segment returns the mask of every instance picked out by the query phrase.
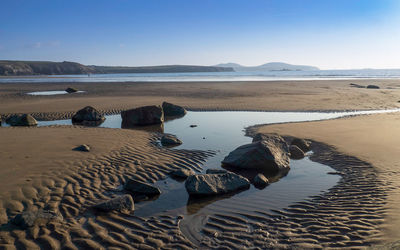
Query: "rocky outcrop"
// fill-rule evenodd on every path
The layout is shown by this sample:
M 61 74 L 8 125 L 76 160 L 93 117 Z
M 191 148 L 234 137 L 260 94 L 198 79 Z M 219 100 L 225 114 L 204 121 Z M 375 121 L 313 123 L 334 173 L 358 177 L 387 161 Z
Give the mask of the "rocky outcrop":
M 0 61 L 0 75 L 10 76 L 25 75 L 57 75 L 80 74 L 84 74 L 95 73 L 94 69 L 88 66 L 73 62 L 66 62 L 68 61 L 60 62 L 36 61 Z
M 169 174 L 172 176 L 178 178 L 186 178 L 192 175 L 195 175 L 195 172 L 193 170 L 183 169 L 179 169 L 174 171 L 173 171 Z
M 297 146 L 296 145 L 292 145 L 289 147 L 290 157 L 292 159 L 301 159 L 305 157 L 305 153 Z
M 161 139 L 161 144 L 164 146 L 176 146 L 182 144 L 182 141 L 177 138 L 176 136 L 168 134 L 164 135 L 163 135 Z
M 260 187 L 265 186 L 269 184 L 269 180 L 262 174 L 260 173 L 256 175 L 253 180 L 254 185 Z
M 23 114 L 21 115 L 13 115 L 6 119 L 6 123 L 10 124 L 12 126 L 34 126 L 38 125 L 38 123 L 35 118 L 28 114 Z
M 22 213 L 17 215 L 13 218 L 11 222 L 16 225 L 24 229 L 35 226 L 35 225 L 42 226 L 52 221 L 56 221 L 60 222 L 63 221 L 63 216 L 60 214 L 56 212 L 47 210 L 39 210 L 37 211 L 26 211 Z
M 164 112 L 164 116 L 184 116 L 186 113 L 187 112 L 185 108 L 182 107 L 171 103 L 165 102 L 164 103 L 163 101 L 162 106 Z
M 207 174 L 195 175 L 189 176 L 185 183 L 186 190 L 190 195 L 201 196 L 215 195 L 228 193 L 243 189 L 249 188 L 250 182 L 245 178 L 236 174 L 232 173 L 227 173 L 223 174 Z
M 68 93 L 74 93 L 78 92 L 78 89 L 70 87 L 68 87 L 65 91 Z
M 94 209 L 99 211 L 108 212 L 116 211 L 121 212 L 130 212 L 134 210 L 134 202 L 132 197 L 128 194 L 124 195 L 122 195 L 106 201 L 101 202 L 93 206 Z
M 90 106 L 87 106 L 77 112 L 72 118 L 72 123 L 76 124 L 89 125 L 98 125 L 102 123 L 105 119 L 104 115 L 102 114 L 94 108 Z
M 74 148 L 73 150 L 76 151 L 86 152 L 90 152 L 90 147 L 88 145 L 84 144 L 83 144 L 79 146 Z
M 303 152 L 307 152 L 310 151 L 311 147 L 311 143 L 310 142 L 300 138 L 294 138 L 291 143 L 291 145 L 294 145 L 301 149 Z
M 160 189 L 147 183 L 131 179 L 127 181 L 124 186 L 124 189 L 130 192 L 135 194 L 139 194 L 143 195 L 152 196 L 161 194 L 161 193 Z
M 275 135 L 261 135 L 255 137 L 255 141 L 249 144 L 243 145 L 237 148 L 224 158 L 223 162 L 221 163 L 230 167 L 245 169 L 260 169 L 266 172 L 272 173 L 285 172 L 289 171 L 290 167 L 289 165 L 290 159 L 289 161 L 288 147 L 285 141 L 282 137 Z
M 151 106 L 146 106 L 128 110 L 124 111 L 121 112 L 122 122 L 122 127 L 143 126 L 148 125 L 159 124 L 163 123 L 164 119 L 164 114 L 162 109 L 161 106 L 158 106 L 155 105 Z

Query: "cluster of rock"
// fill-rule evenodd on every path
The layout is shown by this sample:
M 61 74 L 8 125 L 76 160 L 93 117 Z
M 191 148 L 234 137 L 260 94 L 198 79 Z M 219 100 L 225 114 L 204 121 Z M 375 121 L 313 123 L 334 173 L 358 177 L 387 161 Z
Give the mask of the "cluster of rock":
M 144 126 L 158 124 L 162 124 L 165 117 L 180 117 L 185 115 L 186 111 L 183 107 L 166 102 L 163 102 L 162 106 L 158 105 L 154 105 L 141 107 L 124 111 L 121 112 L 122 121 L 123 127 L 138 126 Z
M 290 153 L 290 157 L 293 159 L 301 159 L 305 157 L 305 153 L 306 153 L 311 150 L 311 144 L 310 142 L 303 139 L 298 138 L 294 138 L 291 143 L 291 144 L 289 148 Z

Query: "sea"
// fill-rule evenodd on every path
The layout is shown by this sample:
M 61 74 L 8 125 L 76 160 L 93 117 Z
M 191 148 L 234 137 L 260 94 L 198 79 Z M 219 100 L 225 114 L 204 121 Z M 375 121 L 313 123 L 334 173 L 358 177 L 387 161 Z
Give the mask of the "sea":
M 204 72 L 182 73 L 140 73 L 118 74 L 101 74 L 79 75 L 52 75 L 30 76 L 8 77 L 0 77 L 0 83 L 11 83 L 48 82 L 192 82 L 215 81 L 280 81 L 323 80 L 341 79 L 345 80 L 352 79 L 395 79 L 400 78 L 400 69 L 361 69 L 357 70 L 328 70 L 306 71 L 263 71 L 241 72 Z

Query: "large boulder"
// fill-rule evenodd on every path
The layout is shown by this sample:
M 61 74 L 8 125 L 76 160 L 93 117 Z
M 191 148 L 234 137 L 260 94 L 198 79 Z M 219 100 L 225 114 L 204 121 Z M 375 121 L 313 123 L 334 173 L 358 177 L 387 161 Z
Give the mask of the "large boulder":
M 164 102 L 163 101 L 162 106 L 164 113 L 165 116 L 184 116 L 186 113 L 187 112 L 186 109 L 180 106 L 166 102 Z
M 226 173 L 224 174 L 207 174 L 195 175 L 189 176 L 185 183 L 186 191 L 191 195 L 202 196 L 223 194 L 233 192 L 238 190 L 243 189 L 249 188 L 250 184 L 249 180 L 239 175 L 232 173 Z
M 123 212 L 129 212 L 134 210 L 134 202 L 132 196 L 128 194 L 124 195 L 122 195 L 106 201 L 101 202 L 93 206 L 94 209 L 97 210 L 105 212 L 110 212 L 114 211 Z
M 310 142 L 300 138 L 294 138 L 291 143 L 291 145 L 294 145 L 301 149 L 303 152 L 307 152 L 310 151 L 311 147 L 311 143 Z
M 72 118 L 72 123 L 78 124 L 91 125 L 96 125 L 102 123 L 105 119 L 104 115 L 102 114 L 94 108 L 90 106 L 87 106 L 77 112 Z
M 163 135 L 161 139 L 161 144 L 164 146 L 176 146 L 182 144 L 182 141 L 177 138 L 176 136 L 168 134 L 164 135 Z
M 289 150 L 290 154 L 290 158 L 293 159 L 301 159 L 305 157 L 305 154 L 298 146 L 294 145 L 290 145 Z
M 13 115 L 9 117 L 6 121 L 6 123 L 10 124 L 12 126 L 35 126 L 38 124 L 35 118 L 28 114 L 23 114 L 21 115 Z
M 52 221 L 56 221 L 60 222 L 63 220 L 63 216 L 59 213 L 53 211 L 45 210 L 40 210 L 36 211 L 26 211 L 22 213 L 17 215 L 13 218 L 11 222 L 16 225 L 19 226 L 24 229 L 37 225 L 41 226 L 46 224 Z
M 261 139 L 249 144 L 243 145 L 237 148 L 226 156 L 222 162 L 223 165 L 230 167 L 242 169 L 260 169 L 269 173 L 288 172 L 290 168 L 289 164 L 290 160 L 289 158 L 288 147 L 285 141 L 282 137 L 275 135 L 263 135 Z
M 121 112 L 122 122 L 122 127 L 139 126 L 143 126 L 148 125 L 159 124 L 163 123 L 164 119 L 164 115 L 163 110 L 160 106 L 152 105 L 154 106 L 146 106 L 128 110 L 124 111 Z
M 68 93 L 74 93 L 78 92 L 78 89 L 72 87 L 68 87 L 68 88 L 64 90 Z
M 127 181 L 124 186 L 124 189 L 130 192 L 135 194 L 139 194 L 143 195 L 152 196 L 161 194 L 161 193 L 160 189 L 154 186 L 147 183 L 146 183 L 132 179 L 131 179 Z

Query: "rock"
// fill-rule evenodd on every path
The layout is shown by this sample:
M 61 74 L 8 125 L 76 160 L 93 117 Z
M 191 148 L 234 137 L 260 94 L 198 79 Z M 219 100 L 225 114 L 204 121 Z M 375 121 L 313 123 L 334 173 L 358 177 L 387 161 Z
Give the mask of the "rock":
M 67 93 L 75 93 L 79 91 L 75 88 L 69 87 L 65 90 Z
M 147 195 L 152 196 L 161 194 L 161 193 L 160 189 L 147 183 L 131 179 L 127 181 L 124 186 L 124 189 L 133 193 Z
M 291 145 L 294 145 L 301 149 L 303 152 L 307 152 L 310 151 L 311 147 L 311 143 L 303 139 L 298 138 L 294 138 L 291 143 Z
M 269 180 L 262 174 L 260 173 L 258 174 L 254 177 L 253 182 L 255 186 L 265 186 L 269 184 Z
M 164 119 L 164 115 L 161 106 L 157 106 L 153 105 L 154 106 L 146 106 L 124 111 L 121 112 L 122 122 L 122 127 L 138 126 L 142 126 L 155 124 L 159 124 L 163 123 Z
M 53 211 L 45 210 L 40 210 L 36 211 L 27 211 L 17 215 L 12 219 L 12 223 L 24 229 L 38 225 L 42 226 L 52 221 L 57 221 L 61 222 L 63 220 L 63 216 L 60 214 Z
M 10 124 L 12 126 L 35 126 L 38 124 L 35 118 L 28 114 L 24 114 L 20 115 L 13 115 L 6 119 L 6 123 Z
M 167 102 L 163 102 L 162 105 L 162 106 L 164 113 L 165 116 L 184 116 L 186 113 L 187 112 L 186 109 L 180 106 L 172 104 Z
M 193 124 L 189 126 L 192 128 L 194 128 L 198 126 L 194 124 Z
M 255 142 L 240 146 L 226 156 L 221 163 L 230 167 L 245 169 L 261 169 L 264 171 L 271 173 L 286 172 L 290 170 L 289 161 L 288 147 L 285 141 L 282 137 L 275 135 L 262 135 L 254 137 Z M 263 139 L 258 140 L 259 138 Z
M 195 175 L 189 176 L 185 183 L 186 191 L 191 195 L 202 196 L 223 194 L 235 191 L 242 189 L 249 188 L 250 182 L 245 178 L 239 175 L 232 173 L 227 173 L 223 174 L 207 174 Z
M 172 171 L 170 174 L 175 177 L 180 178 L 186 178 L 192 175 L 195 175 L 195 172 L 192 170 L 184 169 L 180 169 L 178 170 Z
M 78 151 L 86 152 L 90 152 L 90 147 L 88 145 L 84 144 L 83 144 L 79 146 L 73 149 L 73 150 Z
M 178 145 L 182 144 L 182 141 L 177 138 L 176 136 L 168 134 L 164 135 L 163 135 L 161 139 L 161 144 L 164 146 Z
M 292 145 L 289 147 L 290 157 L 292 159 L 301 159 L 305 157 L 305 153 L 297 146 L 296 145 Z
M 105 201 L 104 201 L 93 206 L 94 209 L 105 212 L 110 212 L 114 211 L 123 212 L 129 212 L 134 210 L 134 202 L 132 196 L 128 194 L 125 194 L 109 200 Z
M 228 171 L 223 169 L 207 169 L 206 172 L 206 174 L 223 174 L 228 173 Z
M 365 88 L 370 89 L 380 89 L 380 87 L 376 85 L 369 85 Z
M 99 112 L 94 108 L 90 106 L 87 106 L 77 112 L 72 118 L 72 123 L 88 125 L 96 125 L 102 123 L 105 119 L 104 115 Z

